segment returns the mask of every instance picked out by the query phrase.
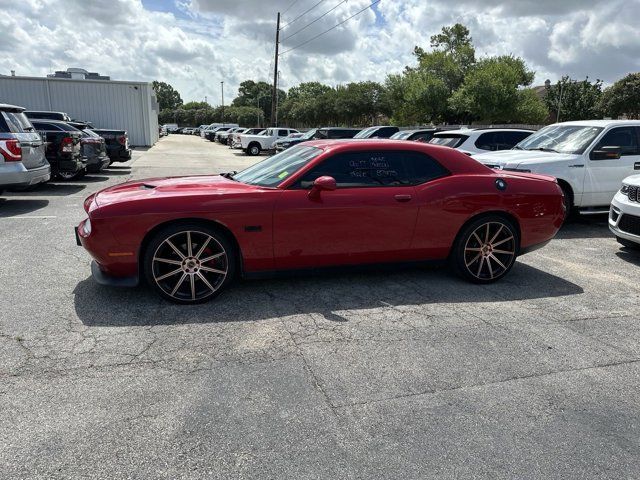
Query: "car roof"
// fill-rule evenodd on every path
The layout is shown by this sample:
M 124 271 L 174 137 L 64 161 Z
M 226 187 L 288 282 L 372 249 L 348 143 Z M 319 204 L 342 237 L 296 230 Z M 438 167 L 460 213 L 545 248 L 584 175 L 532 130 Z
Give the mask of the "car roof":
M 65 124 L 69 125 L 75 123 L 79 123 L 79 122 L 66 121 L 54 119 L 43 119 L 33 118 L 35 119 L 30 119 L 30 121 L 34 121 L 38 122 L 38 121 L 55 124 Z M 80 122 L 80 123 L 84 123 L 85 122 Z
M 587 126 L 606 127 L 612 125 L 627 125 L 640 126 L 640 120 L 585 120 L 583 121 L 571 121 L 558 123 L 553 125 L 566 125 Z
M 528 132 L 534 132 L 536 130 L 519 128 L 500 127 L 498 128 L 464 128 L 452 130 L 448 130 L 436 132 L 436 135 L 443 136 L 452 134 L 465 135 L 470 135 L 474 133 L 483 133 L 493 131 L 505 131 Z
M 25 109 L 25 108 L 18 106 L 7 104 L 0 103 L 0 111 L 7 111 L 15 113 L 20 113 L 26 110 Z

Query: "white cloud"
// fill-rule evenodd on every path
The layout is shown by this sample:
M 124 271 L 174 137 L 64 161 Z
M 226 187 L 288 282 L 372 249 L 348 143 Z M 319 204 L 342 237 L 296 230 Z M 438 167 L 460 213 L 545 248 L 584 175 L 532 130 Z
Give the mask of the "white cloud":
M 44 75 L 58 69 L 77 66 L 109 75 L 114 79 L 163 80 L 177 87 L 185 100 L 202 100 L 206 95 L 213 104 L 220 101 L 220 81 L 225 80 L 226 99 L 230 99 L 243 79 L 270 80 L 273 74 L 273 44 L 276 12 L 287 8 L 293 0 L 178 0 L 164 12 L 150 11 L 138 0 L 113 0 L 109 3 L 80 0 L 0 0 L 0 74 L 15 70 L 20 75 Z M 287 88 L 300 82 L 315 80 L 331 84 L 371 79 L 383 80 L 388 73 L 398 72 L 413 61 L 412 50 L 415 45 L 428 46 L 429 37 L 445 25 L 461 22 L 469 26 L 479 55 L 510 54 L 523 56 L 536 73 L 536 83 L 566 74 L 579 78 L 587 75 L 611 82 L 627 73 L 640 70 L 640 32 L 633 23 L 640 14 L 640 2 L 636 0 L 464 0 L 454 3 L 447 0 L 383 0 L 376 6 L 377 14 L 370 9 L 327 34 L 280 57 L 281 85 Z M 283 30 L 283 51 L 301 44 L 367 6 L 371 0 L 349 0 L 308 28 L 287 39 L 294 32 L 337 4 L 341 0 L 327 0 Z M 299 0 L 283 16 L 284 24 L 315 4 L 317 0 Z

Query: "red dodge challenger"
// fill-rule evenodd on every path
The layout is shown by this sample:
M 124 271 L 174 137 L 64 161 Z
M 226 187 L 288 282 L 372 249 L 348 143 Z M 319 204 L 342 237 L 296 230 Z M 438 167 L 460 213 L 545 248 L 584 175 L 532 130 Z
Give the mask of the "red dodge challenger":
M 512 267 L 517 256 L 549 243 L 564 221 L 564 204 L 560 187 L 553 178 L 521 172 L 492 170 L 454 149 L 427 144 L 388 140 L 307 141 L 241 171 L 210 176 L 147 179 L 126 183 L 100 191 L 84 200 L 88 216 L 76 229 L 77 241 L 93 255 L 92 273 L 98 284 L 136 286 L 142 277 L 164 297 L 177 303 L 195 303 L 209 300 L 221 292 L 235 276 L 254 277 L 280 271 L 353 265 L 448 260 L 459 275 L 475 283 L 488 283 L 502 278 Z

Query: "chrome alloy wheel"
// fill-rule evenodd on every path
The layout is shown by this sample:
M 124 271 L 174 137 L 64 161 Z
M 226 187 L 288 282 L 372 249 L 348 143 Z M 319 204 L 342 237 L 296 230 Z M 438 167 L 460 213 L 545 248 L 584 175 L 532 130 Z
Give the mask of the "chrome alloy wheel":
M 188 230 L 174 234 L 162 241 L 155 251 L 152 260 L 152 273 L 155 283 L 165 294 L 174 299 L 183 302 L 193 302 L 200 301 L 214 294 L 222 285 L 229 271 L 229 261 L 227 253 L 221 243 L 212 236 L 204 232 Z
M 480 280 L 492 280 L 501 276 L 510 268 L 516 257 L 516 239 L 513 232 L 509 226 L 500 222 L 487 222 L 476 228 L 467 239 L 464 248 L 464 263 L 467 270 L 472 276 Z

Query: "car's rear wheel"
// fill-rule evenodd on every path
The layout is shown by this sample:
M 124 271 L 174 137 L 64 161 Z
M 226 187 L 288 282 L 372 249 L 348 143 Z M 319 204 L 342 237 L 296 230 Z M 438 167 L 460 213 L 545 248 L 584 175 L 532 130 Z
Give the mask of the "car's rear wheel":
M 451 259 L 454 269 L 460 276 L 475 283 L 490 283 L 498 280 L 506 275 L 510 270 L 515 262 L 518 246 L 518 230 L 512 222 L 498 215 L 488 215 L 471 222 L 461 231 L 453 248 Z
M 260 154 L 261 150 L 261 149 L 260 145 L 256 143 L 251 143 L 253 144 L 250 144 L 247 150 L 247 153 L 252 156 L 256 156 Z
M 228 285 L 235 275 L 235 253 L 233 245 L 225 236 L 215 229 L 204 225 L 194 224 L 184 224 L 167 227 L 154 236 L 147 248 L 144 258 L 144 269 L 146 280 L 161 296 L 175 303 L 188 304 L 202 303 L 215 297 Z

